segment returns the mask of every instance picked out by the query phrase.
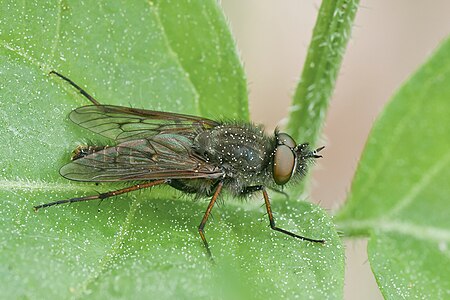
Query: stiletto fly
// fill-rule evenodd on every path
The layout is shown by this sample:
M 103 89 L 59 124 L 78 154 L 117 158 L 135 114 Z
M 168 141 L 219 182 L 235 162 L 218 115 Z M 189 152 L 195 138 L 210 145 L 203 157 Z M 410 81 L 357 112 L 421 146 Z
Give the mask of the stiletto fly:
M 207 252 L 211 258 L 211 254 L 204 232 L 204 228 L 213 207 L 222 191 L 226 191 L 231 195 L 237 197 L 245 197 L 257 192 L 262 192 L 270 224 L 272 229 L 302 240 L 324 244 L 324 240 L 304 237 L 280 228 L 275 225 L 268 194 L 266 188 L 277 190 L 283 185 L 300 180 L 306 172 L 309 164 L 315 159 L 322 157 L 318 154 L 324 147 L 312 151 L 307 143 L 297 144 L 288 134 L 277 131 L 271 137 L 265 134 L 262 127 L 242 122 L 220 122 L 200 117 L 180 114 L 101 104 L 70 79 L 52 70 L 51 74 L 55 74 L 70 84 L 93 104 L 74 109 L 69 116 L 72 121 L 80 126 L 115 141 L 115 146 L 80 146 L 75 150 L 71 162 L 60 168 L 60 174 L 69 180 L 89 182 L 113 182 L 130 181 L 139 183 L 125 188 L 90 196 L 61 200 L 35 206 L 34 210 L 61 204 L 103 199 L 162 184 L 166 184 L 183 192 L 195 194 L 199 197 L 211 197 L 210 201 L 198 230 Z

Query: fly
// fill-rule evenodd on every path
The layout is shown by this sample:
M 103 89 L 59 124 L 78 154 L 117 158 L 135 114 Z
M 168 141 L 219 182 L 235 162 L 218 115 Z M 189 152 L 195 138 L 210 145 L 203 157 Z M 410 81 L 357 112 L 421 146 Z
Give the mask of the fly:
M 35 206 L 34 210 L 61 204 L 104 199 L 122 194 L 163 184 L 167 184 L 183 192 L 195 194 L 199 197 L 212 197 L 198 228 L 199 233 L 210 258 L 211 254 L 204 232 L 205 225 L 215 203 L 223 190 L 236 197 L 245 197 L 257 192 L 262 192 L 271 228 L 295 238 L 316 243 L 324 243 L 324 240 L 304 237 L 280 228 L 275 225 L 268 194 L 266 188 L 276 189 L 282 185 L 300 180 L 306 173 L 308 165 L 315 159 L 322 157 L 318 153 L 324 146 L 312 151 L 307 143 L 298 144 L 286 133 L 276 131 L 270 136 L 265 134 L 262 127 L 240 122 L 220 122 L 195 116 L 110 105 L 102 105 L 84 90 L 68 78 L 52 70 L 51 74 L 55 74 L 70 84 L 93 104 L 77 108 L 70 113 L 69 118 L 78 125 L 115 141 L 115 146 L 80 146 L 74 151 L 71 162 L 61 168 L 60 173 L 65 179 L 87 182 L 110 182 L 131 181 L 140 183 L 128 187 L 95 195 L 61 200 Z

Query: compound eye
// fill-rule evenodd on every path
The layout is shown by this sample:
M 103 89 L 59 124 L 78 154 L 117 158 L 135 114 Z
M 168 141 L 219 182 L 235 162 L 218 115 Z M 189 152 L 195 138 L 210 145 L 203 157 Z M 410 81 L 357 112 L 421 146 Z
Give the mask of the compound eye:
M 285 145 L 278 145 L 273 160 L 273 177 L 276 184 L 280 185 L 284 185 L 289 181 L 295 170 L 296 158 L 293 152 L 289 146 Z
M 277 139 L 279 144 L 285 145 L 293 149 L 294 148 L 297 146 L 295 142 L 291 136 L 286 133 L 278 133 L 277 135 Z

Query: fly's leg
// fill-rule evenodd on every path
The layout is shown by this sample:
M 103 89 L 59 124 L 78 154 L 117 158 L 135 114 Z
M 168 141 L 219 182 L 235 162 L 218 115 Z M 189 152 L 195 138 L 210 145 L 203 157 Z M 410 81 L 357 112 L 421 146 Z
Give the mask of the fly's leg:
M 42 208 L 68 203 L 72 203 L 79 202 L 94 200 L 102 200 L 111 197 L 138 190 L 143 189 L 162 184 L 166 183 L 166 180 L 162 179 L 163 180 L 158 180 L 136 185 L 121 189 L 98 194 L 99 195 L 87 196 L 83 197 L 60 200 L 35 206 L 34 205 L 34 210 L 37 211 Z
M 285 200 L 289 200 L 289 195 L 285 192 L 282 190 L 271 187 L 268 187 L 269 190 L 270 188 L 270 190 L 280 194 L 284 196 L 287 199 Z
M 199 233 L 201 237 L 206 248 L 207 253 L 210 258 L 212 258 L 211 252 L 208 244 L 204 234 L 204 228 L 209 216 L 212 209 L 220 193 L 223 186 L 223 182 L 221 180 L 218 185 L 210 202 L 207 208 L 203 218 L 198 228 Z
M 55 71 L 52 71 L 48 74 L 54 74 L 66 81 L 76 89 L 77 89 L 79 93 L 80 93 L 93 103 L 95 105 L 100 105 L 100 103 L 93 97 L 78 85 L 74 82 L 65 76 Z
M 261 188 L 265 203 L 268 216 L 269 217 L 270 225 L 272 229 L 283 233 L 296 238 L 307 241 L 319 243 L 326 243 L 324 242 L 326 241 L 322 240 L 313 239 L 301 236 L 288 231 L 280 228 L 275 225 L 275 222 L 273 216 L 269 199 L 269 197 L 266 190 L 262 187 Z

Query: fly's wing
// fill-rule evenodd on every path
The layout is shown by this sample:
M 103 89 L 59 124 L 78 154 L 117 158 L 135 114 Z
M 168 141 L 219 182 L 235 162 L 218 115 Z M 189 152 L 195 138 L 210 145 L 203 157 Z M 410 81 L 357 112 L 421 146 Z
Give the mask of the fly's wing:
M 151 137 L 159 133 L 174 133 L 188 136 L 200 130 L 208 129 L 220 125 L 216 121 L 194 116 L 164 112 L 109 105 L 93 105 L 91 106 L 83 106 L 72 111 L 69 116 L 72 121 L 77 124 L 94 132 L 116 141 L 119 143 L 126 141 Z
M 146 180 L 181 178 L 189 179 L 200 178 L 208 178 L 213 179 L 223 176 L 223 172 L 217 167 L 209 163 L 203 158 L 193 153 L 191 149 L 192 143 L 191 139 L 182 135 L 174 134 L 159 134 L 149 139 L 143 139 L 127 141 L 75 160 L 61 168 L 60 174 L 67 179 L 78 181 L 104 182 L 119 181 Z

